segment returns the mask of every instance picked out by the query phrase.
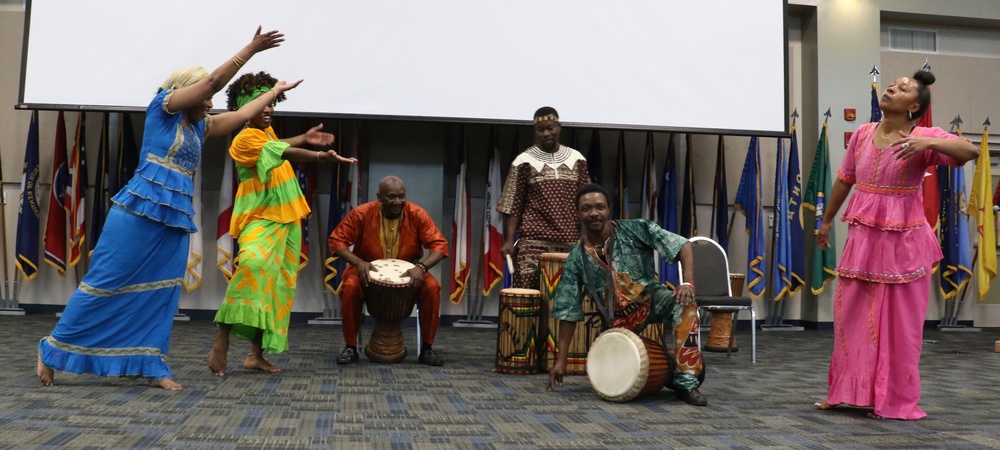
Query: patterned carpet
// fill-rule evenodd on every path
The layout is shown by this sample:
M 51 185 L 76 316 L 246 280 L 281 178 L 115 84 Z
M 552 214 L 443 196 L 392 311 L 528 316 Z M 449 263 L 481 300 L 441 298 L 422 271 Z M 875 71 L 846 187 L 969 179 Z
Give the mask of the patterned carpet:
M 0 316 L 0 328 L 8 344 L 0 350 L 5 363 L 0 370 L 0 446 L 7 448 L 172 448 L 197 449 L 278 448 L 471 448 L 476 449 L 613 448 L 1000 448 L 1000 381 L 1000 354 L 992 352 L 1000 330 L 989 329 L 979 333 L 927 332 L 922 363 L 923 395 L 921 404 L 930 417 L 915 422 L 879 421 L 866 418 L 864 410 L 817 411 L 811 404 L 824 396 L 832 333 L 827 331 L 758 333 L 758 365 L 750 365 L 749 330 L 737 335 L 742 350 L 728 359 L 724 353 L 706 353 L 707 375 L 702 391 L 709 397 L 709 407 L 699 408 L 680 403 L 669 390 L 624 405 L 602 401 L 593 393 L 585 376 L 568 377 L 565 386 L 556 392 L 545 392 L 546 375 L 518 376 L 492 373 L 497 331 L 487 329 L 441 328 L 435 348 L 447 360 L 443 368 L 418 365 L 414 349 L 403 364 L 377 365 L 364 361 L 345 368 L 334 363 L 342 344 L 339 327 L 292 324 L 290 351 L 270 359 L 284 369 L 280 374 L 251 373 L 239 367 L 248 345 L 235 340 L 226 377 L 212 377 L 205 363 L 216 331 L 211 323 L 198 321 L 175 323 L 170 361 L 176 380 L 185 386 L 181 393 L 152 389 L 139 380 L 56 374 L 56 386 L 41 388 L 34 373 L 36 341 L 53 329 L 54 316 Z M 407 345 L 414 344 L 415 328 L 405 328 Z

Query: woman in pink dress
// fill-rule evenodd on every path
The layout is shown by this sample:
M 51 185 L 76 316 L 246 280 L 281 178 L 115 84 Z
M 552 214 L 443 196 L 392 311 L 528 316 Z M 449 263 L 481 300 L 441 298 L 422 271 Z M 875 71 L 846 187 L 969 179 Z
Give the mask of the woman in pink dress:
M 910 420 L 924 418 L 927 414 L 917 406 L 920 396 L 919 360 L 921 352 L 923 326 L 929 301 L 931 267 L 943 257 L 938 240 L 924 217 L 921 184 L 926 168 L 937 165 L 958 166 L 978 157 L 978 148 L 968 141 L 936 127 L 915 127 L 914 122 L 930 105 L 929 87 L 936 79 L 929 71 L 919 71 L 912 77 L 900 77 L 886 88 L 879 102 L 883 115 L 882 122 L 862 125 L 852 135 L 829 199 L 817 240 L 820 249 L 830 248 L 829 233 L 839 209 L 853 186 L 855 190 L 841 219 L 849 225 L 847 239 L 837 269 L 839 278 L 834 300 L 834 346 L 829 371 L 828 398 L 815 404 L 818 409 L 830 409 L 842 404 L 875 409 L 868 417 Z

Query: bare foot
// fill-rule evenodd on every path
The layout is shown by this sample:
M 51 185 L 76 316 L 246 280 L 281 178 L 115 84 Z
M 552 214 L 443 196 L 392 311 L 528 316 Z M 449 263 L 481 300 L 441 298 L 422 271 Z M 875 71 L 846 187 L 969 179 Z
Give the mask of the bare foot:
M 275 373 L 282 370 L 278 367 L 273 365 L 267 361 L 260 355 L 249 353 L 242 364 L 245 369 L 258 370 Z
M 217 341 L 210 353 L 208 363 L 210 371 L 216 376 L 224 376 L 225 369 L 227 364 L 228 349 L 224 347 L 219 343 Z
M 160 380 L 150 380 L 148 384 L 152 387 L 159 387 L 166 390 L 173 391 L 178 391 L 182 390 L 182 386 L 175 382 L 170 379 L 164 379 Z
M 818 402 L 814 403 L 814 405 L 817 409 L 824 410 L 828 410 L 836 408 L 840 404 L 830 404 L 825 400 Z
M 43 362 L 39 351 L 37 362 L 36 372 L 43 386 L 50 386 L 54 384 L 54 370 L 46 366 Z
M 871 412 L 866 414 L 867 417 L 873 419 L 879 420 L 883 420 L 888 419 L 873 412 Z

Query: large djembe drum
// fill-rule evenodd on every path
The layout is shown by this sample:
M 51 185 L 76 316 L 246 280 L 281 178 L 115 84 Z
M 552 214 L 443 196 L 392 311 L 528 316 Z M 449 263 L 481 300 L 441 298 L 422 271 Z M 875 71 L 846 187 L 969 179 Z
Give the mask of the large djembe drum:
M 541 370 L 547 372 L 554 366 L 558 352 L 559 320 L 552 318 L 550 314 L 553 304 L 555 291 L 560 281 L 568 253 L 543 253 L 539 256 L 540 276 L 540 288 L 542 295 L 542 318 L 540 325 L 542 338 L 540 343 L 539 360 Z M 574 338 L 567 352 L 566 374 L 586 374 L 586 367 L 587 355 L 593 342 L 601 332 L 601 322 L 595 305 L 589 296 L 583 296 L 582 305 L 585 319 L 577 323 Z
M 627 402 L 637 398 L 653 394 L 672 383 L 673 373 L 672 360 L 667 354 L 660 343 L 638 335 L 624 328 L 613 328 L 604 332 L 594 342 L 587 356 L 587 374 L 593 388 L 601 398 L 614 402 Z
M 508 288 L 501 290 L 500 298 L 496 361 L 495 370 L 502 373 L 513 374 L 538 374 L 537 341 L 542 292 L 532 289 Z
M 712 323 L 707 342 L 704 348 L 706 351 L 721 352 L 725 352 L 729 351 L 730 340 L 732 337 L 732 352 L 738 351 L 738 346 L 735 339 L 731 334 L 733 322 L 740 309 L 714 309 L 712 312 Z M 732 296 L 741 298 L 745 279 L 745 274 L 730 273 L 730 280 Z
M 376 322 L 369 342 L 365 349 L 365 353 L 369 360 L 380 363 L 395 363 L 403 361 L 407 355 L 401 328 L 401 322 L 412 314 L 416 301 L 417 291 L 409 287 L 410 279 L 405 272 L 414 267 L 412 263 L 397 259 L 381 259 L 370 262 L 378 271 L 370 271 L 368 285 L 365 289 L 365 303 L 367 311 L 374 317 Z

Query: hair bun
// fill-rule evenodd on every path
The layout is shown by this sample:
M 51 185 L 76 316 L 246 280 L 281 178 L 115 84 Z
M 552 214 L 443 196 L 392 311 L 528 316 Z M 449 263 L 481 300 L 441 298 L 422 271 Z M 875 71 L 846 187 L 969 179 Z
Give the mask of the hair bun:
M 920 82 L 925 86 L 930 86 L 936 81 L 936 77 L 929 71 L 921 70 L 914 73 L 913 78 Z

